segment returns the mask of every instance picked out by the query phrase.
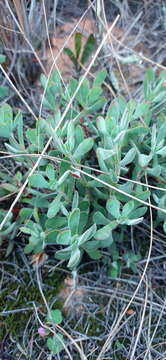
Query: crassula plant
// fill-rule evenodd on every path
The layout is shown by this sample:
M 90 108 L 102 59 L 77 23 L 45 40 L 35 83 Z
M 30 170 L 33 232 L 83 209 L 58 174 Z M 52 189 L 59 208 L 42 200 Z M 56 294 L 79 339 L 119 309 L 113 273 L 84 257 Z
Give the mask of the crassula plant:
M 117 276 L 122 261 L 134 270 L 134 263 L 139 257 L 130 251 L 129 229 L 149 219 L 149 201 L 154 209 L 155 227 L 163 227 L 166 232 L 165 209 L 165 184 L 166 166 L 165 162 L 166 148 L 166 129 L 165 124 L 166 110 L 165 105 L 166 89 L 164 85 L 166 73 L 162 72 L 157 79 L 153 70 L 149 69 L 144 80 L 144 98 L 140 103 L 133 99 L 127 102 L 123 96 L 113 99 L 110 103 L 103 94 L 104 89 L 103 84 L 107 75 L 106 71 L 101 71 L 95 78 L 92 84 L 86 78 L 82 83 L 62 122 L 61 117 L 76 89 L 79 81 L 71 79 L 66 88 L 63 87 L 58 73 L 54 72 L 49 80 L 42 74 L 41 83 L 46 90 L 43 105 L 45 109 L 44 114 L 32 127 L 24 126 L 23 116 L 20 111 L 14 116 L 11 107 L 6 104 L 1 105 L 0 114 L 1 137 L 5 139 L 6 151 L 10 153 L 17 164 L 17 171 L 14 177 L 3 178 L 1 192 L 10 193 L 10 186 L 17 191 L 29 174 L 29 169 L 33 167 L 49 138 L 53 137 L 48 150 L 42 157 L 36 170 L 29 178 L 28 185 L 21 196 L 19 210 L 13 226 L 23 233 L 26 240 L 25 253 L 40 253 L 46 251 L 47 246 L 54 245 L 56 259 L 64 260 L 73 272 L 86 254 L 94 260 L 103 259 L 103 249 L 105 249 L 111 260 L 111 270 L 112 276 Z M 8 219 L 12 225 L 12 218 Z

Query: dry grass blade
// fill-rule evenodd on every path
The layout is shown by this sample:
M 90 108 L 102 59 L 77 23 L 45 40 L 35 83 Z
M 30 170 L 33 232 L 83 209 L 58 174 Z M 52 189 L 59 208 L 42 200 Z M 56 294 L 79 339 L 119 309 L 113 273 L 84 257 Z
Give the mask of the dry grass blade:
M 24 18 L 25 8 L 23 11 L 23 2 L 22 2 L 19 0 L 13 0 L 16 11 L 16 13 L 18 17 L 20 25 L 22 29 L 22 31 L 26 32 L 25 31 Z
M 163 65 L 158 63 L 147 57 L 141 53 L 139 53 L 136 51 L 127 46 L 122 42 L 112 35 L 113 40 L 119 44 L 119 45 L 128 50 L 137 56 L 144 61 L 156 66 L 158 66 L 156 67 L 162 70 L 166 70 L 166 66 Z
M 37 122 L 38 120 L 38 118 L 37 117 L 30 106 L 29 106 L 27 102 L 23 97 L 19 91 L 13 83 L 9 77 L 7 73 L 4 69 L 2 65 L 0 63 L 0 69 L 8 81 L 11 86 L 19 97 L 24 105 L 25 105 L 30 114 L 32 114 L 32 115 Z
M 136 350 L 138 342 L 140 338 L 142 329 L 143 327 L 143 323 L 145 318 L 145 314 L 147 307 L 148 294 L 148 290 L 147 281 L 146 283 L 146 287 L 145 298 L 142 314 L 140 314 L 140 324 L 137 334 L 135 342 L 130 356 L 130 360 L 133 360 L 135 355 Z
M 151 337 L 148 344 L 147 349 L 144 356 L 144 360 L 146 360 L 147 359 L 150 352 L 150 349 L 152 345 L 154 338 L 158 328 L 164 312 L 166 305 L 166 298 L 165 300 L 161 310 L 159 314 L 158 320 L 156 324 L 155 328 Z
M 19 29 L 25 40 L 29 46 L 32 51 L 32 52 L 36 58 L 37 61 L 41 68 L 44 74 L 45 73 L 46 75 L 46 71 L 36 51 L 29 40 L 26 34 L 22 29 L 22 28 L 16 18 L 8 2 L 8 0 L 5 0 L 6 6 L 9 11 L 9 12 L 11 15 L 15 23 Z
M 46 28 L 47 38 L 49 47 L 53 61 L 54 61 L 54 57 L 51 44 L 49 32 L 48 25 L 47 17 L 46 13 L 45 2 L 46 1 L 42 0 L 43 11 L 44 15 L 45 24 Z
M 121 40 L 117 39 L 117 37 L 112 34 L 111 35 L 111 42 L 112 44 L 112 39 L 120 46 L 118 47 L 122 47 L 135 55 L 142 60 L 151 64 L 162 70 L 166 70 L 166 66 L 154 61 L 148 57 L 143 54 L 142 52 L 138 52 L 128 46 L 127 47 L 124 43 L 125 37 L 127 36 L 125 33 Z M 99 7 L 101 10 L 97 12 L 97 16 L 98 20 L 103 28 L 106 30 L 107 30 L 107 24 L 106 17 L 102 18 L 100 15 L 100 12 L 104 10 L 104 4 L 103 0 L 98 0 L 98 4 L 100 3 Z M 92 9 L 93 7 L 94 12 L 96 12 L 96 9 L 93 3 L 92 5 Z M 137 20 L 138 20 L 141 14 L 141 12 L 137 18 Z M 113 55 L 108 55 L 106 56 L 110 57 Z M 126 80 L 125 82 L 125 86 L 127 85 Z M 121 6 L 120 3 L 119 6 Z M 122 74 L 121 74 L 122 76 L 124 75 Z M 122 12 L 123 14 L 123 9 Z M 126 79 L 122 79 L 124 80 Z M 130 30 L 130 27 L 129 28 Z
M 98 0 L 97 2 L 97 6 L 96 10 L 93 4 L 92 6 L 93 8 L 96 13 L 97 19 L 99 23 L 99 27 L 100 35 L 101 39 L 103 37 L 103 33 L 108 30 L 108 24 L 105 11 L 105 7 L 104 0 Z M 128 94 L 129 98 L 131 98 L 131 94 L 126 80 L 122 70 L 121 67 L 121 66 L 112 41 L 112 37 L 110 35 L 108 39 L 111 46 L 110 46 L 107 44 L 103 47 L 106 58 L 110 53 L 109 47 L 112 47 L 111 48 L 111 57 L 112 55 L 115 59 L 119 73 L 121 77 L 124 84 L 125 90 L 126 88 L 126 93 Z M 111 71 L 113 71 L 112 68 Z

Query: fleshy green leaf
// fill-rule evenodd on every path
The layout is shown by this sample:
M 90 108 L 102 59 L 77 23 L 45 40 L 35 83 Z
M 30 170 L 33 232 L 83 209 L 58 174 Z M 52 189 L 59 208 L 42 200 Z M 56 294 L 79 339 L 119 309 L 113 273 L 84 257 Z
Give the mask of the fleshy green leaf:
M 136 150 L 135 148 L 131 148 L 125 155 L 123 159 L 122 159 L 120 163 L 122 165 L 120 166 L 125 166 L 131 163 L 134 159 L 136 154 Z
M 166 146 L 164 146 L 164 147 L 156 152 L 157 154 L 165 157 L 166 155 Z
M 140 103 L 142 104 L 138 104 L 136 108 L 136 110 L 134 114 L 134 119 L 136 119 L 142 117 L 148 113 L 149 109 L 149 104 L 145 103 L 146 104 Z
M 0 87 L 0 99 L 1 99 L 9 95 L 9 89 L 6 87 Z
M 106 149 L 98 147 L 97 150 L 97 155 L 98 159 L 101 159 L 105 161 L 106 160 L 113 156 L 115 153 L 115 151 L 111 149 Z
M 71 234 L 72 236 L 78 234 L 79 223 L 80 219 L 80 210 L 79 208 L 75 208 L 70 214 L 69 216 L 68 223 L 69 228 L 71 232 Z
M 82 34 L 79 32 L 78 31 L 75 35 L 75 39 L 74 37 L 75 43 L 75 51 L 76 57 L 78 60 L 81 51 L 82 43 Z
M 34 174 L 29 178 L 29 182 L 31 186 L 38 188 L 49 188 L 49 184 L 45 179 L 42 174 L 38 173 L 39 174 Z
M 133 200 L 130 201 L 124 205 L 122 212 L 122 216 L 128 217 L 128 216 L 134 209 L 135 205 Z
M 76 98 L 79 103 L 83 108 L 86 107 L 87 103 L 87 101 L 89 90 L 89 81 L 86 79 L 85 79 L 82 84 L 78 92 L 77 93 Z
M 106 206 L 106 207 L 108 211 L 113 217 L 117 219 L 121 216 L 120 209 L 121 204 L 120 203 L 116 198 L 112 198 L 108 200 Z
M 80 236 L 78 243 L 79 246 L 83 244 L 89 240 L 95 235 L 96 231 L 96 224 L 94 224 Z
M 19 111 L 16 116 L 14 120 L 14 125 L 17 125 L 17 131 L 19 144 L 20 144 L 23 150 L 25 149 L 24 137 L 23 128 L 23 118 L 22 113 L 23 112 Z M 37 141 L 36 142 L 37 144 Z
M 92 149 L 94 142 L 92 138 L 87 138 L 83 140 L 81 144 L 79 144 L 73 155 L 73 158 L 78 161 L 81 160 L 81 159 L 86 153 Z
M 65 230 L 61 232 L 60 232 L 57 237 L 56 239 L 56 243 L 59 245 L 70 245 L 71 241 L 71 231 L 69 230 Z
M 75 129 L 73 121 L 70 121 L 67 128 L 67 145 L 69 149 L 70 152 L 72 152 L 74 148 L 75 144 Z
M 86 44 L 84 45 L 84 49 L 82 54 L 80 62 L 84 65 L 92 54 L 95 48 L 96 41 L 95 40 L 94 36 L 91 34 L 88 38 Z
M 106 225 L 111 221 L 105 217 L 101 212 L 97 211 L 94 215 L 93 217 L 93 221 L 98 225 Z
M 115 221 L 111 221 L 109 224 L 103 227 L 96 232 L 95 236 L 94 236 L 96 240 L 104 240 L 108 238 L 109 238 L 109 237 L 111 234 L 112 230 L 116 228 L 117 226 L 117 222 Z
M 62 321 L 62 314 L 60 310 L 58 309 L 54 310 L 51 310 L 49 314 L 47 316 L 47 322 L 54 324 L 60 324 Z
M 101 116 L 99 116 L 96 121 L 97 126 L 98 130 L 102 133 L 101 134 L 105 135 L 109 135 L 106 125 L 105 119 Z
M 75 191 L 74 194 L 72 204 L 72 210 L 78 207 L 79 199 L 79 195 L 78 191 Z
M 4 55 L 0 55 L 0 64 L 4 63 L 6 60 L 6 56 Z
M 165 220 L 163 225 L 163 229 L 166 234 L 166 220 Z
M 96 77 L 93 83 L 94 88 L 96 86 L 98 86 L 102 85 L 107 75 L 107 71 L 105 70 L 100 72 L 99 72 Z
M 141 217 L 146 213 L 147 209 L 147 207 L 144 207 L 142 206 L 138 208 L 131 212 L 133 213 L 130 213 L 130 219 L 136 219 Z
M 50 351 L 54 354 L 59 354 L 63 349 L 64 348 L 63 343 L 63 335 L 59 334 L 51 338 L 50 336 L 47 340 L 47 346 Z M 61 340 L 61 341 L 59 340 L 60 338 Z
M 47 215 L 48 218 L 52 218 L 58 213 L 61 206 L 61 195 L 58 195 L 52 202 L 49 206 L 48 210 Z
M 151 155 L 140 154 L 139 152 L 138 157 L 138 161 L 140 166 L 143 167 L 147 166 L 151 159 L 152 159 L 152 155 L 150 154 Z
M 86 251 L 91 259 L 95 260 L 99 260 L 102 256 L 101 252 L 97 249 L 96 250 L 90 251 Z
M 125 224 L 128 225 L 134 225 L 138 224 L 143 221 L 143 217 L 135 219 L 133 219 L 129 220 L 131 219 L 125 221 Z
M 80 260 L 81 255 L 81 251 L 77 248 L 76 249 L 72 251 L 70 258 L 70 259 L 67 266 L 72 269 L 73 269 L 74 267 L 75 269 L 78 264 Z
M 55 179 L 55 171 L 53 166 L 54 165 L 48 164 L 46 168 L 46 174 L 49 179 L 49 180 L 54 181 Z
M 7 104 L 2 104 L 0 108 L 0 135 L 1 137 L 5 137 L 9 138 L 11 136 L 13 128 L 13 112 L 11 107 Z
M 110 270 L 111 276 L 114 280 L 115 279 L 118 277 L 119 269 L 119 265 L 117 261 L 113 261 L 115 262 L 112 262 L 111 267 L 111 272 Z
M 66 217 L 58 216 L 53 217 L 55 218 L 51 218 L 45 221 L 47 222 L 45 223 L 48 230 L 64 227 L 68 226 L 67 225 L 67 219 Z
M 86 113 L 89 114 L 93 114 L 91 113 L 96 112 L 101 109 L 102 109 L 105 104 L 107 101 L 104 97 L 100 97 L 95 103 L 87 107 L 89 108 L 86 109 Z
M 64 48 L 63 51 L 67 56 L 68 54 L 68 56 L 74 65 L 76 67 L 77 67 L 78 63 L 76 58 L 74 54 L 71 50 L 70 48 Z
M 100 97 L 102 93 L 102 89 L 99 87 L 94 87 L 89 91 L 88 96 L 87 105 L 88 107 L 94 104 Z
M 62 185 L 68 177 L 69 173 L 70 175 L 70 170 L 67 170 L 59 179 L 57 182 L 57 187 Z
M 21 223 L 22 223 L 26 220 L 31 218 L 33 211 L 33 209 L 31 208 L 22 208 L 19 213 L 19 215 Z

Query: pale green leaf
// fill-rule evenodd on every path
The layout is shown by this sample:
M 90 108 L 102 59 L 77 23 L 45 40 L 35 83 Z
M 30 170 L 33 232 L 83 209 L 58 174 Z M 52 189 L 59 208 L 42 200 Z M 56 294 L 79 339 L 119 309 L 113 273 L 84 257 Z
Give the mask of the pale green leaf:
M 105 119 L 101 116 L 99 116 L 96 121 L 97 126 L 98 130 L 102 133 L 100 134 L 107 135 L 108 135 L 108 131 L 106 125 Z
M 94 214 L 93 219 L 94 223 L 96 223 L 98 225 L 106 225 L 111 221 L 105 217 L 100 211 L 98 211 Z
M 142 117 L 146 115 L 147 112 L 148 114 L 149 108 L 149 104 L 145 103 L 143 103 L 145 104 L 141 103 L 137 105 L 136 110 L 133 116 L 134 120 L 135 119 Z
M 48 209 L 47 216 L 48 218 L 52 218 L 59 212 L 61 205 L 61 195 L 58 195 L 50 204 Z
M 104 71 L 99 72 L 96 77 L 93 83 L 94 88 L 95 86 L 99 86 L 103 84 L 104 80 L 105 80 L 107 75 L 107 71 L 106 70 L 102 70 Z
M 109 237 L 111 234 L 112 230 L 116 228 L 117 226 L 117 222 L 115 221 L 111 221 L 109 224 L 103 227 L 96 232 L 95 236 L 94 236 L 96 240 L 104 240 L 108 238 L 109 238 Z
M 81 144 L 79 144 L 73 155 L 73 158 L 78 161 L 81 160 L 82 157 L 88 152 L 92 149 L 94 142 L 92 138 L 87 138 L 83 140 Z
M 156 152 L 157 154 L 162 156 L 165 157 L 166 155 L 166 146 L 164 146 L 164 147 Z
M 55 179 L 55 170 L 52 164 L 48 164 L 46 168 L 46 174 L 49 180 L 54 181 Z
M 121 215 L 120 211 L 120 207 L 121 205 L 119 201 L 114 197 L 114 198 L 109 199 L 106 204 L 106 207 L 108 211 L 114 218 L 118 219 Z
M 71 241 L 71 231 L 69 230 L 65 230 L 61 232 L 60 232 L 57 237 L 56 239 L 56 243 L 59 245 L 70 245 Z
M 136 150 L 135 148 L 131 148 L 125 155 L 123 159 L 121 160 L 120 165 L 123 167 L 131 163 L 134 159 L 136 154 Z
M 78 60 L 81 51 L 82 43 L 82 34 L 80 32 L 76 32 L 78 33 L 75 33 L 75 38 L 74 36 L 75 44 L 75 51 L 76 57 Z
M 92 54 L 95 48 L 95 46 L 96 42 L 94 37 L 92 33 L 88 38 L 84 46 L 83 52 L 80 60 L 81 64 L 83 64 L 83 66 Z
M 66 47 L 66 48 L 63 49 L 63 51 L 67 56 L 68 54 L 68 56 L 76 68 L 78 64 L 78 63 L 77 59 L 75 55 L 72 51 L 71 49 Z
M 13 128 L 13 112 L 11 107 L 7 104 L 2 104 L 0 108 L 0 135 L 1 137 L 5 137 L 9 138 L 11 136 Z
M 69 228 L 71 232 L 71 234 L 72 236 L 76 234 L 78 234 L 79 223 L 80 219 L 80 210 L 79 208 L 75 208 L 70 214 L 69 216 L 68 223 Z
M 64 347 L 63 342 L 63 335 L 59 334 L 51 338 L 50 336 L 47 340 L 47 346 L 50 351 L 54 354 L 58 354 L 62 351 Z
M 139 152 L 138 157 L 138 162 L 141 167 L 144 167 L 148 165 L 148 164 L 151 160 L 152 159 L 152 155 L 150 153 L 149 155 L 141 154 Z
M 1 99 L 9 95 L 9 88 L 5 87 L 0 87 L 0 99 Z
M 102 92 L 102 88 L 98 87 L 94 87 L 91 89 L 90 90 L 88 94 L 87 105 L 88 107 L 95 103 L 101 96 Z
M 4 55 L 0 55 L 0 64 L 4 63 L 6 60 L 6 56 Z
M 125 224 L 128 225 L 136 225 L 143 221 L 143 217 L 135 219 L 133 219 L 129 220 L 131 219 L 125 221 Z
M 72 210 L 76 208 L 78 208 L 79 199 L 79 195 L 78 191 L 75 191 L 74 194 L 72 202 Z
M 58 309 L 54 310 L 52 310 L 48 313 L 47 317 L 47 321 L 50 323 L 55 324 L 60 324 L 62 321 L 62 314 L 60 310 Z
M 67 266 L 72 269 L 73 269 L 74 267 L 75 269 L 78 264 L 80 260 L 81 255 L 81 251 L 77 248 L 76 249 L 72 251 L 70 258 L 70 259 Z
M 31 186 L 38 188 L 49 188 L 49 184 L 45 179 L 42 174 L 38 173 L 39 174 L 34 174 L 29 178 L 29 182 Z
M 95 235 L 96 231 L 96 224 L 94 224 L 80 236 L 78 243 L 79 246 L 83 244 L 89 240 Z
M 133 200 L 130 201 L 123 206 L 122 215 L 123 216 L 127 217 L 134 209 L 135 205 Z
M 72 152 L 74 148 L 75 144 L 75 129 L 73 121 L 70 121 L 67 128 L 67 145 L 69 149 L 70 152 Z

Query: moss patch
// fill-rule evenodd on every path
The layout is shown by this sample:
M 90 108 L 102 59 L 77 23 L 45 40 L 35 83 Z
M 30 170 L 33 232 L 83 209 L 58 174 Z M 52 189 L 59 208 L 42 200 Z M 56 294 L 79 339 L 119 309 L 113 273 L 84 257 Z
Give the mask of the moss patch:
M 3 261 L 3 271 L 4 277 L 3 279 L 0 297 L 1 311 L 2 315 L 0 315 L 0 343 L 7 334 L 17 339 L 19 339 L 23 334 L 28 323 L 33 324 L 36 322 L 36 327 L 39 325 L 36 319 L 34 307 L 34 303 L 42 320 L 44 314 L 46 314 L 46 309 L 37 284 L 36 276 L 36 272 L 30 265 L 30 274 L 27 270 L 24 263 L 24 267 L 17 267 L 17 264 L 13 262 L 13 259 L 7 259 L 7 261 Z M 42 286 L 46 300 L 50 304 L 55 299 L 56 307 L 61 309 L 63 304 L 58 300 L 56 300 L 56 297 L 63 285 L 63 277 L 61 272 L 57 271 L 51 274 L 47 268 L 43 267 L 42 272 Z

